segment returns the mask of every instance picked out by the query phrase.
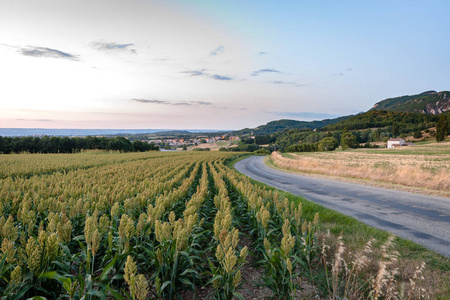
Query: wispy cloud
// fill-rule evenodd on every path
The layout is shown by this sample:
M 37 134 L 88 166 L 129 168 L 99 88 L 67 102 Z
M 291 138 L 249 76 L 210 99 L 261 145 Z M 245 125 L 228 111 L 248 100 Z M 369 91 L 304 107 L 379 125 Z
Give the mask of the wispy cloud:
M 334 74 L 334 76 L 345 76 L 345 73 L 343 72 L 338 73 Z M 350 72 L 354 70 L 350 67 L 348 68 L 347 68 L 345 72 Z
M 15 119 L 18 121 L 32 121 L 37 122 L 35 121 L 40 122 L 53 122 L 56 120 L 48 119 L 25 119 L 21 118 L 19 119 Z
M 305 85 L 307 84 L 300 84 L 296 82 L 286 81 L 274 80 L 276 81 L 269 81 L 270 83 L 275 84 L 280 84 L 278 85 L 284 84 L 291 85 L 297 87 L 307 86 Z
M 283 73 L 275 69 L 265 68 L 267 69 L 262 69 L 255 71 L 250 75 L 253 76 L 259 76 L 260 74 L 267 73 Z
M 27 56 L 36 57 L 58 58 L 73 60 L 78 60 L 78 56 L 76 55 L 70 54 L 59 50 L 43 47 L 39 47 L 29 46 L 25 48 L 19 48 L 19 52 L 23 55 Z
M 200 69 L 202 70 L 197 70 L 183 71 L 179 73 L 182 73 L 187 74 L 191 76 L 206 76 L 209 74 L 205 73 L 206 69 Z
M 208 106 L 213 104 L 211 102 L 203 101 L 186 101 L 172 102 L 164 100 L 144 99 L 133 98 L 131 101 L 142 103 L 157 104 L 164 105 L 183 106 Z
M 208 77 L 215 79 L 216 80 L 233 80 L 233 78 L 231 77 L 220 75 L 214 74 Z
M 297 82 L 280 81 L 267 81 L 270 83 L 277 85 L 291 85 L 295 87 L 302 87 L 307 85 L 297 83 Z
M 179 73 L 187 74 L 191 76 L 201 76 L 217 80 L 226 81 L 234 80 L 234 78 L 233 77 L 215 74 L 208 73 L 206 69 L 202 69 L 198 70 L 195 70 L 183 71 Z
M 112 51 L 116 50 L 121 51 L 128 51 L 135 54 L 137 53 L 135 49 L 131 48 L 131 47 L 135 45 L 133 43 L 121 44 L 113 42 L 111 42 L 95 41 L 91 43 L 91 46 L 101 51 Z
M 268 81 L 274 84 L 281 85 L 285 84 L 286 85 L 297 85 L 297 83 L 295 82 L 278 81 L 277 81 Z
M 141 99 L 133 98 L 132 101 L 143 103 L 147 103 L 162 104 L 170 104 L 170 102 L 162 100 L 155 100 Z
M 215 49 L 210 52 L 211 57 L 212 56 L 216 56 L 220 54 L 224 53 L 225 49 L 224 46 L 220 45 Z
M 213 104 L 211 102 L 201 101 L 180 101 L 182 102 L 178 102 L 170 103 L 171 105 L 180 106 L 208 106 Z
M 211 102 L 203 101 L 190 101 L 190 103 L 201 105 L 212 105 L 212 104 Z

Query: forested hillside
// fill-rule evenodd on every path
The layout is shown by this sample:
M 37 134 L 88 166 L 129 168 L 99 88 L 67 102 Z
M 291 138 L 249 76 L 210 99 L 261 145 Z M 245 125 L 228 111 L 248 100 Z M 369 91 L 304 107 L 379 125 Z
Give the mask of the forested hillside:
M 450 92 L 446 91 L 439 92 L 433 91 L 428 91 L 417 95 L 404 96 L 386 99 L 375 104 L 371 110 L 384 110 L 400 112 L 422 113 L 429 114 L 437 115 L 450 110 Z
M 242 129 L 238 131 L 233 132 L 233 134 L 238 135 L 250 134 L 253 132 L 254 135 L 264 135 L 271 134 L 285 130 L 294 129 L 314 129 L 323 127 L 330 124 L 334 124 L 346 119 L 352 117 L 352 115 L 348 116 L 344 116 L 332 119 L 326 119 L 319 121 L 301 121 L 284 119 L 270 122 L 264 125 L 259 126 L 253 129 L 249 128 Z
M 405 137 L 408 135 L 418 137 L 422 137 L 422 132 L 426 132 L 433 136 L 435 132 L 434 128 L 439 120 L 440 116 L 436 115 L 430 115 L 419 113 L 410 113 L 372 110 L 368 112 L 350 117 L 335 124 L 331 124 L 315 130 L 307 129 L 289 129 L 266 135 L 256 135 L 254 140 L 256 145 L 265 145 L 270 144 L 266 147 L 271 151 L 278 150 L 292 152 L 301 152 L 318 151 L 320 148 L 320 143 L 326 138 L 328 138 L 327 142 L 335 143 L 333 139 L 338 143 L 342 143 L 342 137 L 345 135 L 350 147 L 358 147 L 363 144 L 367 147 L 374 147 L 370 143 L 385 141 L 389 138 L 394 137 Z M 447 133 L 450 133 L 450 122 L 447 122 Z M 450 112 L 443 114 L 450 121 Z
M 324 126 L 326 127 L 321 128 L 322 131 L 337 130 L 342 130 L 346 128 L 350 130 L 355 130 L 391 126 L 396 123 L 399 126 L 404 129 L 410 128 L 411 130 L 414 128 L 422 125 L 426 127 L 432 127 L 434 122 L 439 121 L 439 116 L 416 113 L 397 112 L 381 110 L 372 110 L 365 113 L 354 116 L 335 124 Z

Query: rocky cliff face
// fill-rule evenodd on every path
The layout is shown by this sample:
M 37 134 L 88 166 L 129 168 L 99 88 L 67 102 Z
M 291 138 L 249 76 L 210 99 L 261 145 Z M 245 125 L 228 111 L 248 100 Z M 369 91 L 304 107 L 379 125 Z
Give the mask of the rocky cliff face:
M 441 93 L 437 93 L 438 99 L 435 103 L 427 103 L 425 107 L 426 108 L 421 111 L 423 113 L 429 114 L 433 114 L 435 115 L 443 113 L 447 111 L 450 111 L 450 97 L 449 92 L 439 92 Z

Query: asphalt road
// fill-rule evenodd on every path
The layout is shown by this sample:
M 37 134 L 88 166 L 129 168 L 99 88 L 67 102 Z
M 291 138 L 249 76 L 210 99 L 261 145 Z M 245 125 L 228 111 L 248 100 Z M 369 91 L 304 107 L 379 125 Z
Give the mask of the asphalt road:
M 384 230 L 417 243 L 450 258 L 450 198 L 424 195 L 400 191 L 332 180 L 299 175 L 276 170 L 266 166 L 262 156 L 252 156 L 236 163 L 235 167 L 239 172 L 259 181 L 274 187 L 300 196 L 326 207 L 353 217 L 367 224 Z

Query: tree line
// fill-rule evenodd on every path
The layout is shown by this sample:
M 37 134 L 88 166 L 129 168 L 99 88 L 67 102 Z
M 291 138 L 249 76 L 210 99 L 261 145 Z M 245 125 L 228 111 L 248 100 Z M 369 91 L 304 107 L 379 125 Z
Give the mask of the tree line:
M 428 128 L 434 126 L 439 119 L 439 115 L 429 115 L 421 113 L 414 113 L 398 112 L 379 110 L 373 110 L 352 117 L 335 124 L 331 124 L 318 129 L 321 131 L 329 131 L 342 130 L 346 128 L 350 130 L 360 130 L 370 128 L 382 128 L 396 124 L 406 132 L 413 132 L 418 127 Z
M 71 153 L 94 149 L 101 150 L 108 150 L 126 152 L 141 152 L 153 150 L 159 150 L 159 147 L 152 143 L 151 144 L 140 141 L 136 141 L 132 142 L 124 137 L 113 137 L 113 138 L 89 136 L 85 137 L 51 137 L 47 136 L 41 137 L 4 137 L 0 136 L 0 153 L 4 154 L 25 152 L 32 153 Z

